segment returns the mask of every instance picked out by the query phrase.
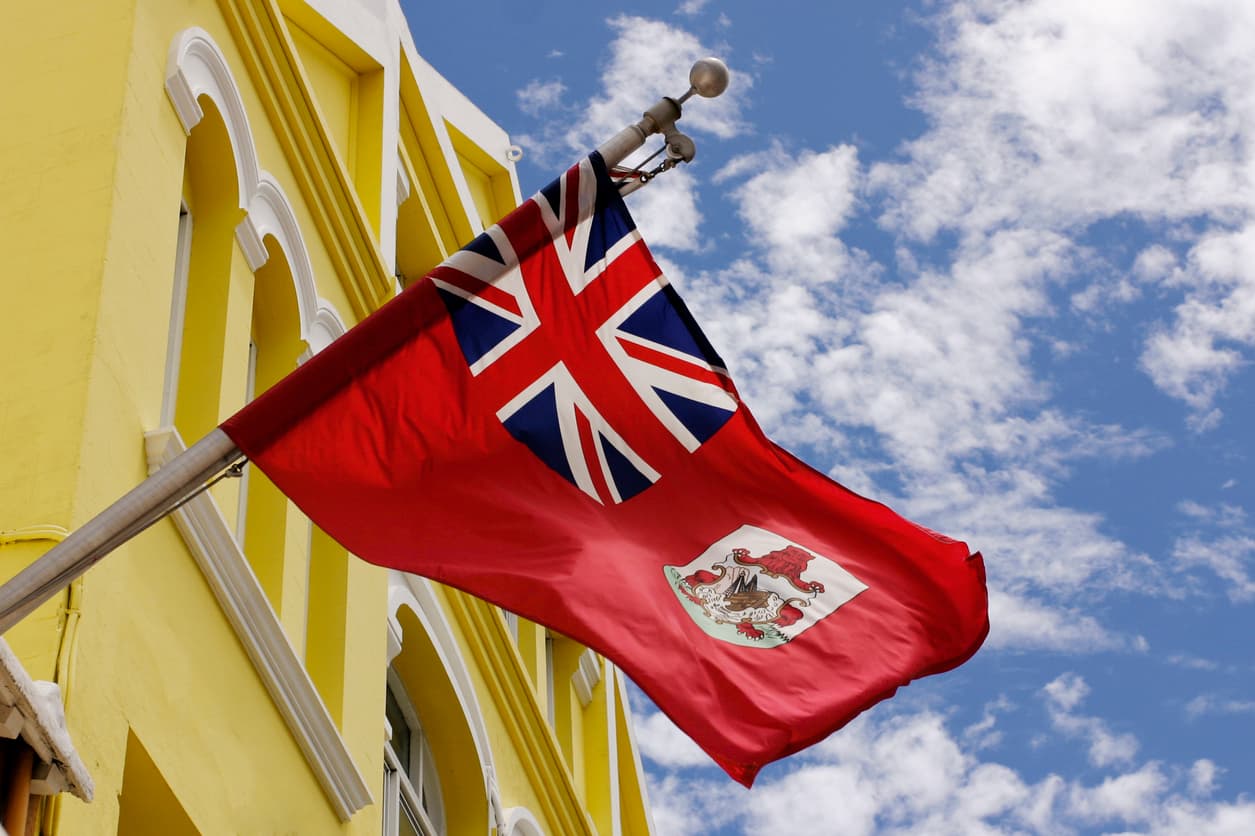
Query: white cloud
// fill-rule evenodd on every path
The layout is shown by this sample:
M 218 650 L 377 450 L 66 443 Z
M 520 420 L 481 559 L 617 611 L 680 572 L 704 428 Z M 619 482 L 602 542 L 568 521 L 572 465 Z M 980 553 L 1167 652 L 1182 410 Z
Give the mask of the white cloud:
M 696 16 L 708 5 L 710 0 L 685 0 L 676 9 L 677 14 L 688 16 Z
M 1197 523 L 1205 523 L 1214 525 L 1224 528 L 1231 528 L 1240 527 L 1246 520 L 1247 516 L 1245 511 L 1242 507 L 1228 503 L 1221 503 L 1216 507 L 1207 506 L 1192 500 L 1186 499 L 1178 503 L 1177 510 Z
M 555 79 L 544 81 L 534 79 L 515 93 L 518 106 L 524 113 L 537 118 L 544 118 L 548 112 L 559 107 L 568 88 L 561 80 Z
M 1213 405 L 1231 377 L 1247 362 L 1243 349 L 1255 346 L 1255 222 L 1236 232 L 1219 232 L 1206 236 L 1191 251 L 1178 283 L 1187 288 L 1185 298 L 1175 309 L 1173 322 L 1157 329 L 1148 339 L 1142 358 L 1142 365 L 1161 389 L 1191 406 L 1197 416 L 1211 415 Z M 1250 128 L 1255 132 L 1255 115 L 1253 111 Z
M 1079 0 L 1035 0 L 1013 4 L 989 0 L 952 3 L 939 18 L 940 57 L 918 74 L 916 103 L 931 120 L 930 130 L 908 147 L 909 163 L 881 167 L 873 173 L 895 197 L 886 220 L 925 239 L 943 228 L 984 231 L 1010 225 L 1070 230 L 1098 219 L 1130 212 L 1155 219 L 1209 214 L 1232 219 L 1251 204 L 1252 184 L 1243 166 L 1255 60 L 1248 48 L 1255 21 L 1255 9 L 1221 0 L 1164 0 L 1151 9 L 1129 0 L 1094 4 Z
M 581 116 L 561 139 L 567 149 L 576 152 L 599 145 L 626 126 L 638 122 L 643 111 L 663 95 L 678 96 L 687 89 L 688 73 L 694 61 L 712 52 L 688 31 L 657 20 L 620 14 L 607 22 L 616 33 L 601 73 L 601 92 L 587 103 Z M 653 181 L 633 199 L 633 213 L 651 245 L 685 251 L 700 250 L 699 227 L 701 215 L 697 207 L 696 182 L 675 169 Z M 747 75 L 732 71 L 727 92 L 714 99 L 697 98 L 686 106 L 679 128 L 684 133 L 728 139 L 748 130 L 741 113 L 752 79 Z M 657 135 L 624 161 L 627 166 L 639 163 L 662 142 Z
M 1100 826 L 1107 832 L 1234 834 L 1255 832 L 1255 805 L 1239 797 L 1236 801 L 1213 800 L 1220 769 L 1204 759 L 1180 767 L 1153 761 L 1131 767 L 1109 762 L 1092 782 L 1050 774 L 1034 781 L 1003 764 L 981 759 L 977 741 L 951 734 L 943 717 L 933 712 L 897 714 L 879 709 L 795 758 L 795 768 L 775 779 L 761 778 L 750 792 L 729 783 L 693 779 L 688 772 L 655 775 L 662 799 L 655 816 L 659 836 L 677 836 L 728 828 L 748 834 L 816 832 L 816 822 L 850 835 L 877 834 L 1060 834 Z M 1067 681 L 1054 689 L 1060 695 L 1084 690 Z
M 733 160 L 715 179 L 722 182 L 751 170 L 756 172 L 737 187 L 734 192 L 742 218 L 757 247 L 762 250 L 772 271 L 805 282 L 833 279 L 845 272 L 846 250 L 838 236 L 854 211 L 861 173 L 854 146 L 844 145 L 819 153 L 804 151 L 792 158 L 778 146 L 767 152 Z
M 1113 634 L 1091 616 L 1070 610 L 1051 607 L 1029 598 L 1009 595 L 995 588 L 990 595 L 990 609 L 991 631 L 987 645 L 992 649 L 1038 650 L 1077 653 L 1130 649 L 1138 647 L 1137 641 Z
M 1169 784 L 1169 780 L 1158 764 L 1152 762 L 1135 771 L 1106 778 L 1097 787 L 1073 786 L 1067 796 L 1066 803 L 1070 814 L 1086 822 L 1114 822 L 1140 824 L 1148 821 L 1156 812 L 1155 805 Z
M 700 233 L 702 215 L 698 207 L 696 182 L 685 168 L 677 168 L 654 180 L 631 197 L 632 203 L 631 211 L 641 233 L 651 247 L 664 247 L 676 251 L 693 252 L 702 248 L 703 242 Z
M 1003 695 L 998 698 L 986 704 L 983 715 L 981 720 L 966 727 L 962 733 L 962 738 L 973 750 L 977 751 L 998 746 L 1002 742 L 1003 736 L 1002 731 L 996 728 L 999 714 L 1014 710 L 1014 704 Z
M 1220 697 L 1216 695 L 1201 695 L 1190 700 L 1185 707 L 1186 714 L 1191 720 L 1206 715 L 1232 715 L 1255 714 L 1255 700 L 1232 699 Z
M 1172 554 L 1179 567 L 1187 571 L 1199 568 L 1207 569 L 1227 583 L 1227 593 L 1231 600 L 1238 602 L 1255 600 L 1255 579 L 1252 575 L 1252 566 L 1255 562 L 1255 537 L 1244 535 L 1231 535 L 1208 539 L 1195 535 L 1177 539 Z
M 1222 502 L 1212 507 L 1186 498 L 1177 504 L 1176 510 L 1189 520 L 1190 530 L 1176 539 L 1171 552 L 1177 571 L 1185 576 L 1185 587 L 1195 591 L 1203 590 L 1198 571 L 1203 570 L 1214 575 L 1225 583 L 1228 596 L 1234 603 L 1255 600 L 1255 530 L 1249 525 L 1245 509 L 1238 505 Z
M 1089 686 L 1079 675 L 1068 673 L 1060 676 L 1046 685 L 1043 690 L 1053 728 L 1068 737 L 1087 740 L 1089 761 L 1095 766 L 1100 767 L 1130 763 L 1138 752 L 1139 744 L 1131 734 L 1113 732 L 1102 719 L 1077 713 L 1077 709 L 1089 694 Z M 1129 786 L 1149 790 L 1152 774 L 1139 774 L 1135 776 L 1121 776 L 1119 786 L 1102 787 L 1092 793 L 1089 802 L 1103 809 L 1115 799 L 1129 799 Z M 1129 817 L 1126 811 L 1122 817 Z
M 1209 796 L 1217 789 L 1219 776 L 1223 772 L 1215 763 L 1207 759 L 1199 759 L 1191 766 L 1189 776 L 1190 791 L 1193 796 Z
M 645 712 L 637 711 L 633 720 L 634 735 L 643 757 L 660 766 L 673 768 L 682 767 L 709 766 L 710 759 L 691 739 L 677 728 L 667 716 L 659 711 L 654 710 Z
M 564 119 L 547 118 L 535 131 L 518 134 L 515 138 L 539 164 L 554 167 L 567 165 L 580 155 L 596 147 L 641 118 L 642 113 L 662 96 L 678 96 L 686 90 L 692 62 L 713 52 L 686 29 L 649 18 L 620 15 L 606 21 L 614 33 L 601 73 L 598 93 L 583 102 L 569 103 L 565 85 L 559 80 L 533 81 L 516 93 L 520 109 L 537 119 L 560 110 Z M 693 252 L 702 248 L 696 181 L 682 167 L 657 178 L 632 198 L 632 212 L 651 247 Z M 685 133 L 727 140 L 748 130 L 742 112 L 753 77 L 732 71 L 728 91 L 714 99 L 693 98 L 685 107 L 679 129 Z M 657 149 L 663 140 L 655 135 L 624 163 L 633 166 Z
M 716 830 L 738 819 L 748 791 L 739 785 L 727 780 L 705 780 L 688 775 L 668 774 L 664 776 L 652 775 L 650 783 L 650 805 L 655 833 L 659 836 L 684 836 Z
M 689 70 L 696 60 L 711 54 L 712 50 L 686 30 L 657 20 L 620 14 L 607 22 L 615 32 L 601 76 L 601 93 L 588 103 L 583 120 L 566 135 L 567 146 L 573 150 L 595 146 L 623 127 L 640 119 L 641 113 L 661 96 L 678 96 L 687 90 Z M 696 99 L 687 107 L 680 125 L 683 131 L 727 139 L 744 133 L 748 129 L 741 112 L 753 78 L 732 69 L 728 91 L 714 99 Z
M 1185 764 L 1130 763 L 1132 757 L 1097 763 L 1098 774 L 1090 783 L 1049 774 L 1034 782 L 1008 766 L 981 758 L 980 734 L 954 737 L 942 715 L 930 712 L 898 714 L 879 709 L 870 717 L 864 717 L 793 759 L 794 769 L 774 779 L 761 778 L 751 792 L 727 783 L 681 779 L 675 771 L 654 775 L 663 800 L 654 804 L 659 836 L 677 836 L 729 827 L 743 833 L 816 832 L 816 827 L 839 827 L 843 835 L 861 836 L 870 833 L 925 833 L 957 836 L 1067 833 L 1101 826 L 1104 833 L 1131 830 L 1146 833 L 1213 833 L 1217 836 L 1255 831 L 1255 806 L 1240 797 L 1233 801 L 1215 800 L 1221 769 L 1206 759 Z M 1065 677 L 1052 690 L 1074 709 L 1080 705 L 1085 686 Z
M 1216 662 L 1208 659 L 1182 654 L 1174 654 L 1167 657 L 1166 661 L 1170 664 L 1190 670 L 1215 671 L 1222 667 Z
M 545 120 L 534 130 L 520 133 L 515 138 L 541 166 L 562 167 L 640 119 L 643 112 L 663 96 L 677 97 L 686 91 L 692 62 L 716 52 L 685 29 L 659 20 L 620 14 L 606 21 L 613 33 L 600 74 L 598 90 L 589 98 L 576 102 L 564 101 L 565 90 L 560 81 L 532 81 L 517 94 L 523 112 Z M 684 106 L 683 118 L 677 125 L 686 133 L 726 140 L 750 130 L 742 113 L 754 78 L 731 68 L 729 88 L 714 100 L 696 97 Z M 637 161 L 661 145 L 661 138 L 654 135 L 643 150 L 628 158 L 629 162 Z M 552 118 L 553 109 L 561 107 L 563 118 Z M 669 178 L 663 177 L 648 188 L 654 189 Z M 726 56 L 727 48 L 720 50 Z
M 906 146 L 906 161 L 873 166 L 869 179 L 886 200 L 885 225 L 925 242 L 944 229 L 981 237 L 1008 228 L 1047 230 L 1072 237 L 1101 219 L 1133 218 L 1156 230 L 1185 219 L 1201 219 L 1203 232 L 1192 245 L 1184 268 L 1163 242 L 1145 247 L 1130 271 L 1141 281 L 1160 282 L 1182 294 L 1173 316 L 1150 333 L 1141 364 L 1161 390 L 1191 407 L 1190 425 L 1204 431 L 1222 418 L 1214 404 L 1255 343 L 1255 268 L 1253 264 L 1255 193 L 1255 56 L 1248 47 L 1255 37 L 1255 7 L 1218 0 L 1166 0 L 1151 7 L 1132 2 L 1089 3 L 1084 0 L 1032 0 L 1020 3 L 973 0 L 949 4 L 938 17 L 939 55 L 918 73 L 915 103 L 929 119 L 929 130 Z M 1118 279 L 1108 288 L 1090 286 L 1073 297 L 1081 310 L 1105 297 L 1124 302 L 1136 295 L 1136 286 Z
M 1134 262 L 1133 273 L 1140 281 L 1146 282 L 1165 281 L 1173 274 L 1177 265 L 1176 255 L 1167 247 L 1162 244 L 1153 244 L 1140 252 Z
M 1079 707 L 1090 693 L 1090 689 L 1084 679 L 1074 674 L 1063 674 L 1043 687 L 1043 692 L 1054 710 L 1065 712 L 1070 712 Z
M 1195 836 L 1241 836 L 1255 831 L 1255 803 L 1243 800 L 1228 804 L 1202 804 L 1179 800 L 1161 808 L 1159 817 L 1152 823 L 1147 836 L 1178 836 L 1183 833 Z

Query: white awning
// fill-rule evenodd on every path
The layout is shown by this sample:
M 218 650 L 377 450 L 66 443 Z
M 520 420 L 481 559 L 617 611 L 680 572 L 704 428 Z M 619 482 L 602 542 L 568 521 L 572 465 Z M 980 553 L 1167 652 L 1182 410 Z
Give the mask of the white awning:
M 59 685 L 51 682 L 32 680 L 6 642 L 0 637 L 0 737 L 12 739 L 20 736 L 31 748 L 38 760 L 33 769 L 31 785 L 32 795 L 51 795 L 67 790 L 84 801 L 91 801 L 93 794 L 93 781 L 74 747 L 67 729 Z

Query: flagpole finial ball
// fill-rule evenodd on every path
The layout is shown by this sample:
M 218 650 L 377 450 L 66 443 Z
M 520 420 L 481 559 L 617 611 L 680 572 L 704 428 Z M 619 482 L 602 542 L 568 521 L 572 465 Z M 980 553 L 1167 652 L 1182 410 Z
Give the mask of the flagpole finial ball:
M 729 71 L 726 65 L 720 59 L 713 57 L 706 57 L 696 61 L 690 72 L 689 79 L 691 87 L 700 95 L 707 98 L 717 97 L 725 91 L 729 82 Z

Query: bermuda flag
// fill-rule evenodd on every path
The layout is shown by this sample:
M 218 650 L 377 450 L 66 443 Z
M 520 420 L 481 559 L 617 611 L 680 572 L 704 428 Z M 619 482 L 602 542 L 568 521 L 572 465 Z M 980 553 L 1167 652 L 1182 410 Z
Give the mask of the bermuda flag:
M 953 668 L 974 654 L 989 629 L 983 562 L 963 544 L 916 525 L 818 473 L 767 439 L 742 403 L 722 361 L 651 257 L 600 157 L 594 153 L 222 425 L 247 456 L 322 528 L 360 558 L 450 584 L 564 634 L 602 653 L 630 675 L 666 714 L 735 779 L 749 786 L 763 765 L 815 743 L 915 678 Z

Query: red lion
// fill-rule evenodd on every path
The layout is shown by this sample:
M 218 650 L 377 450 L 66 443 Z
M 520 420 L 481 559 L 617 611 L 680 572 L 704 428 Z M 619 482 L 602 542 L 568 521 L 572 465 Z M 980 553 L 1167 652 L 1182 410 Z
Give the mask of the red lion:
M 824 585 L 817 581 L 803 581 L 801 575 L 806 569 L 813 555 L 795 545 L 789 545 L 784 548 L 772 551 L 760 557 L 752 557 L 747 549 L 739 548 L 733 549 L 732 556 L 737 563 L 744 565 L 756 565 L 767 575 L 787 580 L 793 587 L 804 593 L 824 593 Z

